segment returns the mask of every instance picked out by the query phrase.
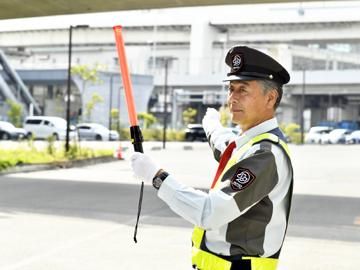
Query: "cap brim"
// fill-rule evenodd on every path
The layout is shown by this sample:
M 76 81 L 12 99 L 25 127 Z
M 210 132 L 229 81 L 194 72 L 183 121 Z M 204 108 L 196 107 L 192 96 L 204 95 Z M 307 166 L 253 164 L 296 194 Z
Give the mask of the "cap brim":
M 258 77 L 244 76 L 231 75 L 227 77 L 223 80 L 223 82 L 230 81 L 247 81 L 260 79 Z

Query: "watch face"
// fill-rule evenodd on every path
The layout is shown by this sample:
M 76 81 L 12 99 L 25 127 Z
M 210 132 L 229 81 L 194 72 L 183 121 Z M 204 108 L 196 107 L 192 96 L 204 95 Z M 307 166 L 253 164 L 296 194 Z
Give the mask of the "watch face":
M 163 181 L 160 177 L 156 177 L 153 181 L 153 186 L 157 189 L 159 189 Z

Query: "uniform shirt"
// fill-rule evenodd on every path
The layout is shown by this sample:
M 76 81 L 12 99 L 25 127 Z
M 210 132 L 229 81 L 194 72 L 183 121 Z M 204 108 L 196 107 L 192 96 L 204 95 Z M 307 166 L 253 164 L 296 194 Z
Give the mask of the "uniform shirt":
M 283 150 L 277 144 L 266 141 L 254 145 L 239 157 L 237 162 L 224 173 L 218 185 L 207 193 L 184 185 L 179 182 L 170 174 L 163 183 L 158 192 L 158 197 L 168 204 L 173 211 L 193 224 L 206 230 L 205 243 L 208 250 L 216 254 L 225 256 L 242 255 L 252 255 L 264 257 L 270 257 L 279 251 L 285 235 L 290 194 L 290 184 L 292 180 L 292 171 L 290 162 Z M 236 145 L 233 154 L 251 139 L 258 135 L 278 128 L 277 120 L 273 118 L 262 123 L 248 130 L 238 137 L 224 128 L 215 130 L 211 134 L 207 134 L 216 159 L 220 158 L 230 141 L 235 141 Z M 245 170 L 252 175 L 252 180 L 242 188 L 233 184 L 237 174 Z

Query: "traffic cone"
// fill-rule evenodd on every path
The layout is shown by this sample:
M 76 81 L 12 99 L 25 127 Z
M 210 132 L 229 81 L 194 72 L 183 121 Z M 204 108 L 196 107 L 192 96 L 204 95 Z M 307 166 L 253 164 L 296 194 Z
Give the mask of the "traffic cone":
M 122 155 L 122 148 L 120 144 L 119 143 L 119 147 L 115 150 L 114 157 L 119 160 L 123 160 L 124 159 Z

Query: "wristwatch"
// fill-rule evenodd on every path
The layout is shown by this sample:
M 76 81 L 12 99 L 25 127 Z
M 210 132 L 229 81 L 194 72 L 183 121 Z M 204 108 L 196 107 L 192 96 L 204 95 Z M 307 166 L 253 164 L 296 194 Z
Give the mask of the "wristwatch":
M 160 174 L 156 175 L 153 179 L 153 184 L 154 188 L 159 189 L 161 185 L 166 178 L 166 177 L 170 174 L 165 171 L 163 171 Z

